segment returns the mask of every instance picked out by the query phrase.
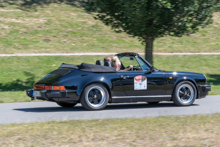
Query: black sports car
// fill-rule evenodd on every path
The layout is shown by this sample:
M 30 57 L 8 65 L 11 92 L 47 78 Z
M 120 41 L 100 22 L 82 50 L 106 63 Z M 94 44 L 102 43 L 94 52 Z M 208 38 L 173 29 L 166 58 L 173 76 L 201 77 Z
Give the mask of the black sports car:
M 140 56 L 136 53 L 122 53 L 116 54 L 121 62 L 121 70 L 117 71 L 109 62 L 105 62 L 103 66 L 101 60 L 97 60 L 95 64 L 82 63 L 81 65 L 63 64 L 56 70 L 52 72 L 34 84 L 34 89 L 27 90 L 27 94 L 32 100 L 36 99 L 52 101 L 63 107 L 72 107 L 79 103 L 81 103 L 83 107 L 89 110 L 99 110 L 105 108 L 108 103 L 140 102 L 147 102 L 150 104 L 156 104 L 162 101 L 173 101 L 176 105 L 183 106 L 190 106 L 196 99 L 205 98 L 211 88 L 210 86 L 206 85 L 206 78 L 203 74 L 186 72 L 161 71 L 155 68 Z M 129 65 L 133 65 L 133 68 L 129 71 L 122 70 L 129 66 Z

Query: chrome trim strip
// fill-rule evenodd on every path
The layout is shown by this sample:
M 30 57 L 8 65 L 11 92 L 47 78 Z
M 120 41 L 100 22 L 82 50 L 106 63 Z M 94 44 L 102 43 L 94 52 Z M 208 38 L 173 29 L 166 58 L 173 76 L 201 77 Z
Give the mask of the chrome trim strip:
M 114 96 L 111 98 L 137 98 L 141 97 L 145 98 L 150 97 L 171 97 L 171 95 L 153 95 L 151 96 Z

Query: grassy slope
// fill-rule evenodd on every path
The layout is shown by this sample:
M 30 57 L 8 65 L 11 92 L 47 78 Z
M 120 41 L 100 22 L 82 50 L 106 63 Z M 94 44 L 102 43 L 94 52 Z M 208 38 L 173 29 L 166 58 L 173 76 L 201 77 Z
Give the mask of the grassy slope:
M 51 4 L 50 7 L 39 8 L 36 12 L 21 11 L 18 9 L 12 7 L 0 8 L 0 53 L 27 53 L 50 52 L 121 52 L 128 51 L 143 52 L 144 48 L 137 39 L 128 37 L 128 35 L 124 33 L 120 34 L 114 32 L 108 27 L 102 24 L 100 21 L 94 20 L 92 16 L 86 13 L 80 8 L 73 7 L 62 4 L 59 5 L 55 4 Z M 167 37 L 157 39 L 155 43 L 155 52 L 220 52 L 220 11 L 214 14 L 214 24 L 207 28 L 203 29 L 198 33 L 191 36 L 186 36 L 181 38 Z
M 66 56 L 68 57 L 60 56 L 54 57 L 8 57 L 0 58 L 1 71 L 5 71 L 0 73 L 0 82 L 1 80 L 0 88 L 2 91 L 0 95 L 0 102 L 10 102 L 25 101 L 29 101 L 28 97 L 25 94 L 24 90 L 27 89 L 32 88 L 32 84 L 50 72 L 58 68 L 63 62 L 66 63 L 80 64 L 82 62 L 90 63 L 94 64 L 97 59 L 103 59 L 104 56 Z M 220 56 L 216 55 L 217 56 L 202 56 L 198 55 L 194 56 L 161 56 L 157 55 L 155 58 L 155 67 L 162 70 L 173 71 L 182 71 L 197 72 L 202 73 L 206 75 L 208 79 L 208 84 L 212 84 L 212 90 L 210 94 L 220 94 L 220 67 Z
M 48 7 L 40 8 L 36 11 L 26 12 L 28 11 L 22 11 L 11 6 L 4 8 L 0 8 L 0 53 L 22 53 L 57 52 L 122 52 L 127 51 L 142 52 L 144 47 L 134 38 L 130 38 L 125 33 L 119 34 L 115 33 L 111 29 L 100 22 L 93 19 L 91 15 L 85 13 L 82 9 L 61 4 L 59 5 L 53 4 Z M 0 90 L 4 91 L 0 96 L 0 102 L 27 101 L 23 91 L 28 88 L 32 87 L 32 83 L 56 68 L 63 62 L 78 64 L 83 61 L 93 63 L 96 59 L 96 57 L 88 57 L 27 57 L 23 58 L 19 57 L 3 58 L 0 59 L 1 70 L 0 75 Z M 214 14 L 214 24 L 209 27 L 210 28 L 203 29 L 198 33 L 191 36 L 186 36 L 181 38 L 167 37 L 157 39 L 155 43 L 155 52 L 214 52 L 219 51 L 220 47 L 219 41 L 220 39 L 220 21 L 220 12 Z M 157 68 L 168 70 L 190 71 L 199 72 L 206 74 L 210 82 L 213 86 L 211 94 L 219 94 L 219 56 L 196 56 L 192 56 L 179 58 L 179 56 L 155 56 L 155 64 Z M 199 65 L 201 61 L 204 65 Z M 16 92 L 9 92 L 11 91 L 18 91 Z
M 220 118 L 220 114 L 215 114 L 213 115 L 174 117 L 166 117 L 134 119 L 112 119 L 100 120 L 78 121 L 51 122 L 39 123 L 34 123 L 6 125 L 0 125 L 0 146 L 162 146 L 220 146 L 220 134 L 219 136 L 220 128 L 219 124 Z

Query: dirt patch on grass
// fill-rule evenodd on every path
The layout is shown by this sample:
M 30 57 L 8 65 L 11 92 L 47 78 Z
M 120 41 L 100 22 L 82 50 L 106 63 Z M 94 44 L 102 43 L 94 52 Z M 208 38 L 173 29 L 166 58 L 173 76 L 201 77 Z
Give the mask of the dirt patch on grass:
M 217 13 L 214 13 L 213 17 L 214 25 L 215 23 L 220 24 L 220 12 L 215 12 Z
M 2 18 L 4 17 L 0 18 L 0 21 L 8 23 L 12 23 L 10 22 L 15 23 L 22 23 L 27 24 L 44 23 L 48 20 L 44 19 L 26 19 L 28 18 L 24 19 L 20 19 L 8 18 Z
M 10 27 L 8 25 L 0 24 L 0 28 L 9 29 Z
M 12 10 L 2 9 L 0 9 L 0 12 L 11 12 L 22 11 L 17 9 Z

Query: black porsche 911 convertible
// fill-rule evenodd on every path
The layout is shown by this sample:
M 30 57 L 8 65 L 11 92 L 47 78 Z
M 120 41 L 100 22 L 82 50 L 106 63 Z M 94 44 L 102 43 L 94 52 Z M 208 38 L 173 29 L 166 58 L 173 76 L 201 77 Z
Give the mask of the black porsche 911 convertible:
M 206 85 L 206 78 L 203 74 L 186 72 L 161 71 L 155 68 L 140 56 L 136 53 L 121 53 L 116 55 L 119 59 L 121 63 L 121 70 L 117 71 L 109 62 L 105 62 L 103 66 L 101 60 L 97 60 L 96 65 L 92 64 L 82 63 L 81 65 L 63 64 L 56 70 L 52 72 L 34 84 L 34 88 L 26 91 L 28 96 L 33 100 L 36 99 L 52 101 L 63 107 L 72 107 L 79 103 L 81 103 L 84 108 L 90 110 L 99 110 L 105 108 L 108 103 L 142 102 L 147 102 L 150 104 L 156 104 L 162 101 L 173 101 L 176 105 L 183 106 L 188 106 L 194 103 L 195 99 L 205 98 L 211 88 L 210 86 Z M 129 71 L 122 70 L 130 65 L 134 67 Z

